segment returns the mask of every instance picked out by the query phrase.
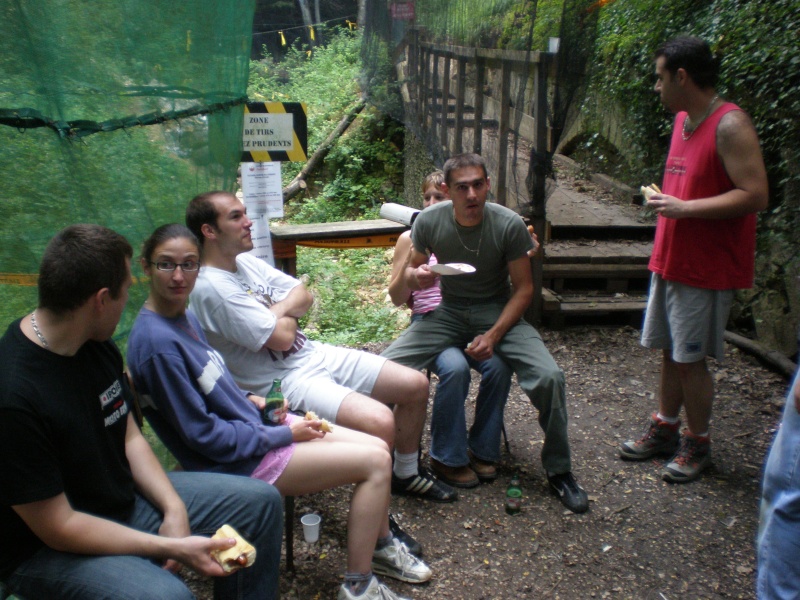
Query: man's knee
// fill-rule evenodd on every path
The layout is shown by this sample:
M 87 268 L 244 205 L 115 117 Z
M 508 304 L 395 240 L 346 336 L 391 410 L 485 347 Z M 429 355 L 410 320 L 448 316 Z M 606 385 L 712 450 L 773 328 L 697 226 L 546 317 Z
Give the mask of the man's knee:
M 455 384 L 455 385 L 469 383 L 471 379 L 470 367 L 462 352 L 455 348 L 449 348 L 441 353 L 437 358 L 435 364 L 435 372 L 440 381 Z
M 344 399 L 339 408 L 336 419 L 336 423 L 355 430 L 367 433 L 380 439 L 392 448 L 394 444 L 395 430 L 395 419 L 391 408 L 379 401 L 353 392 Z

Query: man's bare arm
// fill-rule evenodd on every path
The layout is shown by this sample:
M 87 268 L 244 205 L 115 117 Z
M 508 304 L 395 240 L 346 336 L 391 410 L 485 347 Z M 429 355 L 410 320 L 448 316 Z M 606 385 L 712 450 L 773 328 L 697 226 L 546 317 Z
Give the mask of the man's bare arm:
M 163 520 L 159 530 L 159 534 L 168 537 L 179 538 L 191 535 L 191 531 L 186 507 L 169 480 L 160 463 L 134 421 L 131 412 L 128 417 L 126 437 L 126 454 L 137 491 L 141 494 L 163 514 Z M 166 567 L 174 572 L 178 569 L 178 565 L 172 562 L 168 562 Z
M 527 255 L 508 263 L 509 273 L 513 289 L 512 294 L 495 324 L 486 333 L 477 336 L 468 347 L 466 353 L 477 360 L 484 360 L 490 358 L 493 354 L 493 349 L 506 333 L 523 315 L 533 297 L 533 286 L 530 259 Z
M 283 300 L 275 303 L 270 307 L 270 311 L 278 318 L 286 316 L 298 319 L 304 316 L 313 304 L 313 296 L 302 283 L 293 288 Z
M 268 309 L 276 316 L 276 323 L 272 333 L 263 347 L 274 351 L 288 351 L 294 344 L 298 330 L 298 319 L 307 313 L 313 302 L 313 297 L 303 284 L 299 284 L 290 291 L 286 298 L 272 305 Z

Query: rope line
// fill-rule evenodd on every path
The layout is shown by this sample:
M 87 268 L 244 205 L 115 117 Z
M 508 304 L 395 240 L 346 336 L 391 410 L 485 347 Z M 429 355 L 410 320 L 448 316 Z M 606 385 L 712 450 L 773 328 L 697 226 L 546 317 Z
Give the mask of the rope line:
M 141 115 L 103 121 L 79 120 L 67 121 L 55 120 L 32 108 L 16 108 L 8 109 L 0 108 L 0 124 L 17 128 L 22 134 L 25 129 L 45 127 L 54 130 L 62 139 L 76 140 L 95 133 L 107 132 L 139 126 L 146 126 L 163 123 L 167 121 L 183 119 L 199 115 L 209 114 L 225 111 L 235 106 L 245 104 L 248 100 L 247 95 L 229 100 L 194 106 L 186 109 L 162 112 L 156 111 Z M 187 98 L 186 91 L 176 88 L 164 96 L 176 98 Z M 153 95 L 142 93 L 143 88 L 130 90 L 126 95 Z

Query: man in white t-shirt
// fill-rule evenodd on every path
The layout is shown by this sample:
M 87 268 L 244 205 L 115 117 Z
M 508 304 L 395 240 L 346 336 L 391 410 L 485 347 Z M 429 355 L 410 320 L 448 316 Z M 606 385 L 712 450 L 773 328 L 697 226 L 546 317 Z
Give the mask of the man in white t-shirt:
M 373 354 L 310 341 L 298 327 L 298 321 L 310 308 L 313 298 L 300 281 L 274 268 L 252 255 L 251 222 L 241 201 L 228 192 L 209 192 L 195 197 L 186 209 L 186 223 L 201 243 L 203 265 L 190 299 L 192 309 L 199 319 L 209 341 L 223 356 L 238 385 L 259 395 L 266 395 L 274 379 L 281 379 L 283 392 L 292 410 L 313 411 L 330 421 L 377 436 L 394 448 L 393 492 L 439 502 L 452 502 L 458 497 L 455 491 L 418 465 L 419 446 L 426 415 L 429 382 L 420 371 L 399 365 Z

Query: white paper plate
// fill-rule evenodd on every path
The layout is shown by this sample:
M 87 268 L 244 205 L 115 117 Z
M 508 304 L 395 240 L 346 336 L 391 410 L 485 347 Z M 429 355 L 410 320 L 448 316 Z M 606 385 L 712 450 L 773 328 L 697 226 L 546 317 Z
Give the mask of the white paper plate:
M 474 266 L 464 263 L 448 263 L 444 264 L 437 264 L 430 267 L 431 271 L 440 275 L 459 275 L 472 273 L 477 270 Z

